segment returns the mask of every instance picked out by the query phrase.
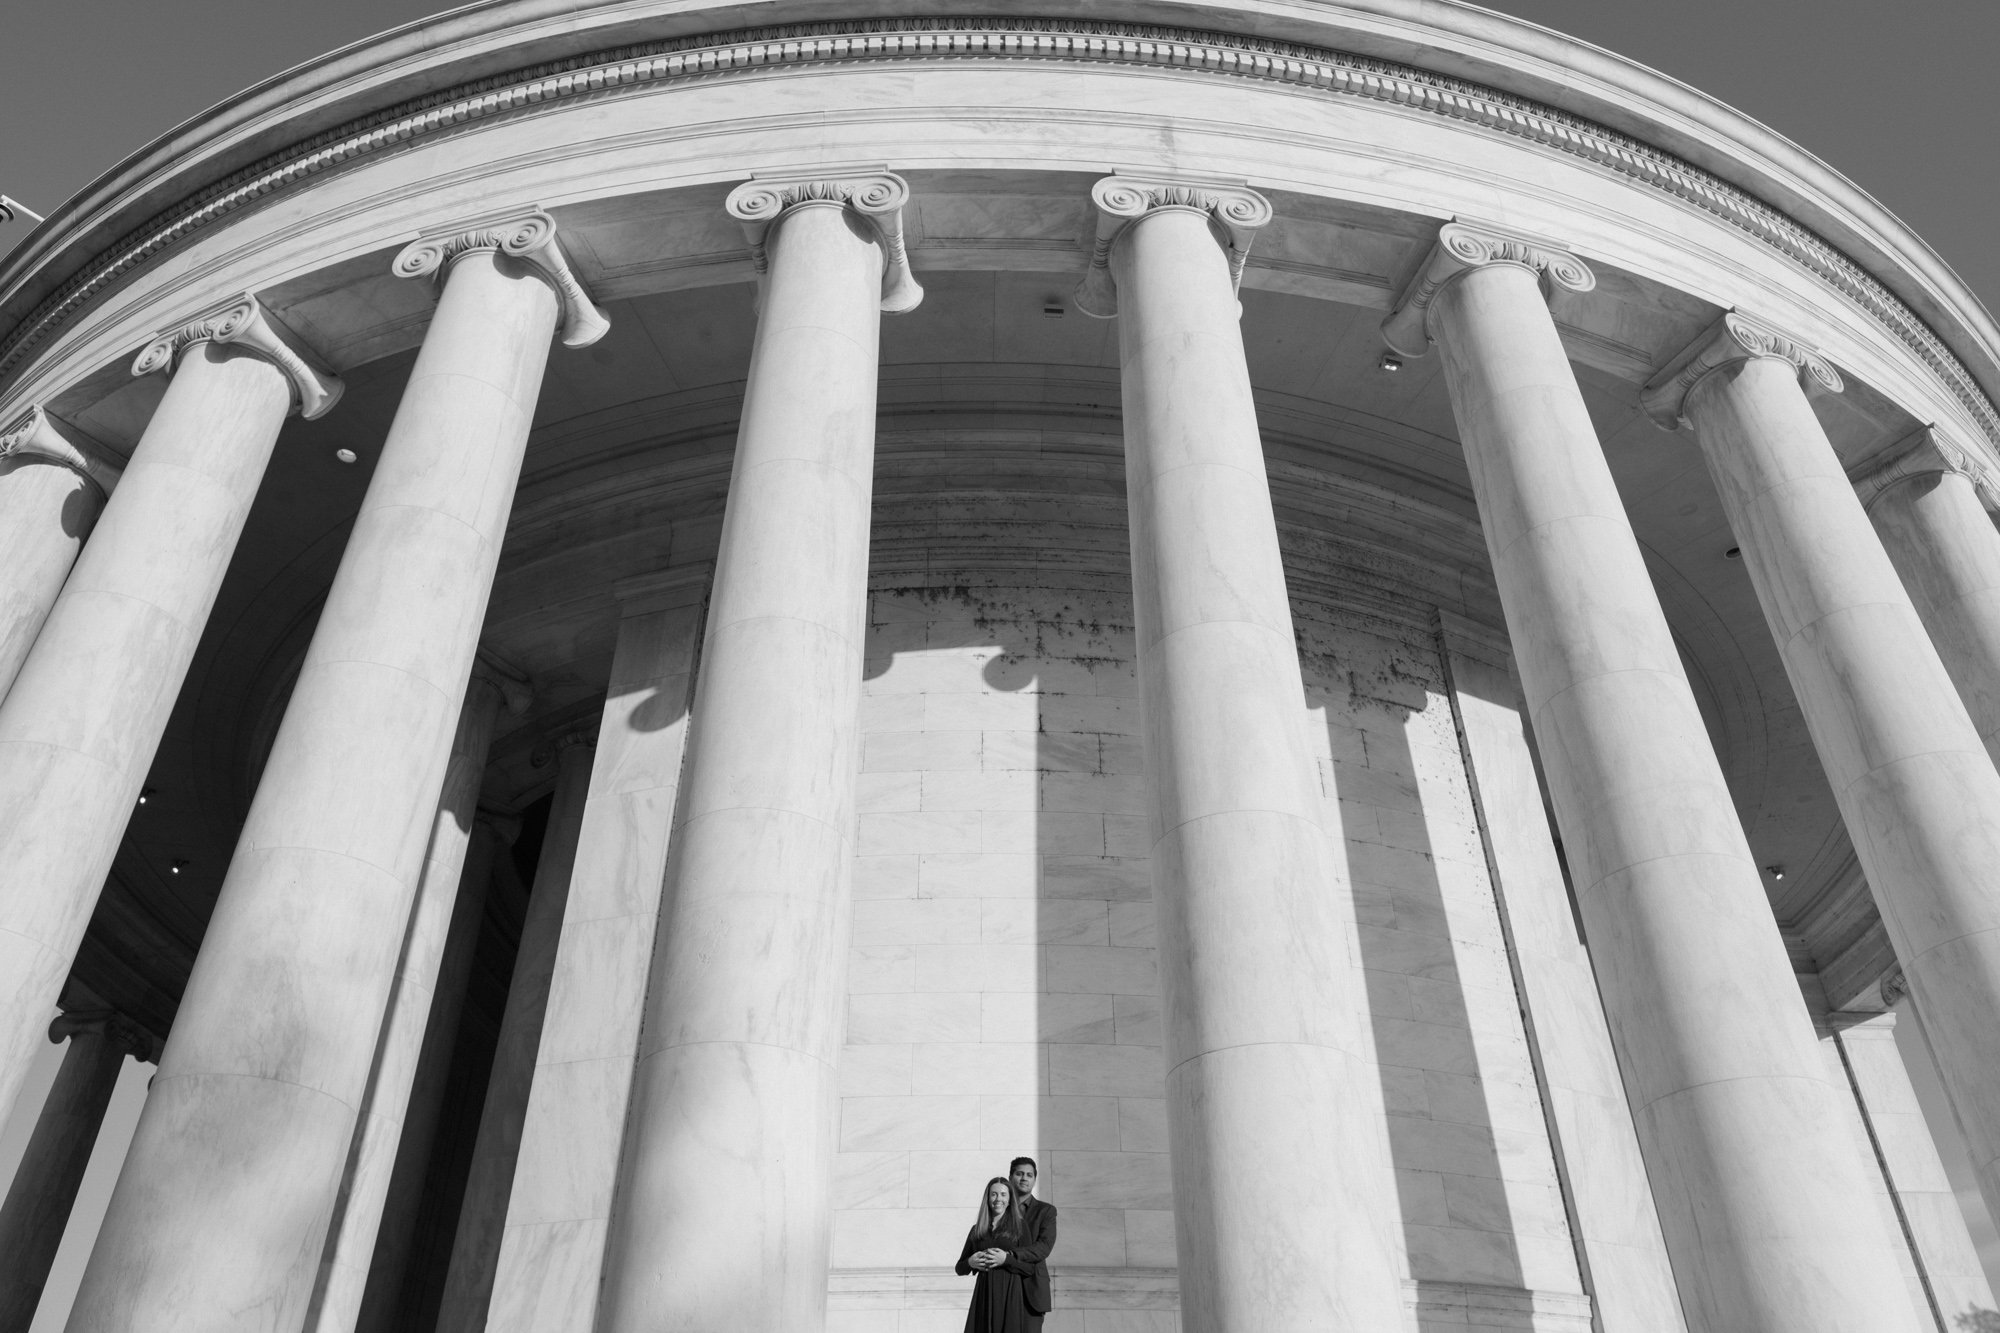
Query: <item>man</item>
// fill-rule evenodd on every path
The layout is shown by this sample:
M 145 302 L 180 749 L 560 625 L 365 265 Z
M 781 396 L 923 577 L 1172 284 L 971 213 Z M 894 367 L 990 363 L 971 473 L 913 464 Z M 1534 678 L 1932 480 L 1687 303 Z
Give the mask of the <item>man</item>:
M 1012 1160 L 1009 1167 L 1009 1177 L 1018 1197 L 1024 1224 L 1025 1240 L 1011 1252 L 1021 1262 L 1032 1266 L 1032 1275 L 1024 1281 L 1024 1297 L 1029 1309 L 1037 1316 L 1046 1314 L 1052 1307 L 1052 1289 L 1046 1261 L 1057 1239 L 1057 1208 L 1034 1197 L 1039 1168 L 1032 1157 L 1021 1156 Z M 974 1267 L 986 1268 L 994 1266 L 987 1256 L 995 1252 L 985 1251 L 969 1260 Z

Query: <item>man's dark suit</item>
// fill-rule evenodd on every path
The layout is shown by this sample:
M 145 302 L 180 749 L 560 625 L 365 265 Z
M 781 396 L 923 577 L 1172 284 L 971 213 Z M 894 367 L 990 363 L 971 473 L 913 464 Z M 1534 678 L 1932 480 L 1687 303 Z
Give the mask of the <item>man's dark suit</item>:
M 1027 1240 L 1011 1252 L 1018 1260 L 1033 1266 L 1033 1272 L 1024 1282 L 1024 1298 L 1030 1310 L 1037 1315 L 1046 1314 L 1052 1307 L 1052 1293 L 1047 1259 L 1057 1240 L 1057 1208 L 1030 1195 L 1024 1202 L 1023 1213 Z

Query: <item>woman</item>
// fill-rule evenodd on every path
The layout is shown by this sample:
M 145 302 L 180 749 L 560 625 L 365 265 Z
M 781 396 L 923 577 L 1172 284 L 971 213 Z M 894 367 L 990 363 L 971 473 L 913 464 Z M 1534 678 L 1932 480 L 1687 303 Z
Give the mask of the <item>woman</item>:
M 1012 1250 L 1025 1233 L 1019 1198 L 1007 1178 L 995 1177 L 986 1184 L 977 1218 L 966 1240 L 955 1269 L 960 1276 L 977 1275 L 964 1333 L 1041 1333 L 1042 1316 L 1029 1311 L 1023 1282 L 1034 1272 L 1032 1266 L 1015 1259 Z

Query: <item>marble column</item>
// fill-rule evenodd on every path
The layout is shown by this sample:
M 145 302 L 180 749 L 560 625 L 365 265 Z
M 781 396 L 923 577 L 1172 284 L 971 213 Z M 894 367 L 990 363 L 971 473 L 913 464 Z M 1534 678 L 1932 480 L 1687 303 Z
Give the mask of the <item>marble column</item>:
M 558 950 L 571 878 L 578 852 L 595 751 L 594 728 L 565 732 L 548 743 L 540 762 L 554 762 L 557 772 L 552 804 L 522 926 L 457 1226 L 437 1327 L 438 1333 L 478 1333 L 486 1327 L 488 1308 Z
M 1439 611 L 1439 638 L 1451 703 L 1518 992 L 1583 1279 L 1604 1333 L 1683 1333 L 1685 1320 L 1591 959 L 1579 931 L 1539 786 L 1511 647 L 1459 616 Z
M 0 433 L 0 700 L 5 697 L 120 473 L 106 451 L 36 405 Z
M 1995 1299 L 1920 1106 L 1898 1046 L 1896 1013 L 1832 1013 L 1824 1020 L 1894 1206 L 1896 1216 L 1914 1257 L 1928 1301 L 1949 1333 L 1960 1333 L 1962 1316 L 1995 1308 Z
M 1685 1314 L 1694 1333 L 1816 1333 L 1836 1329 L 1916 1331 L 1888 1234 L 1884 1233 L 1762 884 L 1545 298 L 1547 291 L 1588 292 L 1595 278 L 1577 257 L 1536 238 L 1453 221 L 1383 327 L 1388 342 L 1408 356 L 1437 341 L 1507 624 Z
M 913 308 L 920 297 L 901 244 L 902 179 L 883 174 L 759 178 L 736 188 L 726 206 L 743 223 L 763 274 L 757 328 L 717 562 L 680 801 L 681 825 L 670 855 L 599 1317 L 604 1333 L 728 1329 L 735 1333 L 808 1333 L 824 1324 L 829 1256 L 831 1177 L 850 927 L 855 781 L 866 609 L 880 313 Z
M 1235 278 L 1269 203 L 1242 187 L 1118 175 L 1095 184 L 1099 242 L 1077 303 L 1087 314 L 1118 316 L 1138 675 L 1152 818 L 1152 866 L 1166 1050 L 1166 1102 L 1183 1324 L 1217 1333 L 1404 1328 L 1397 1201 L 1382 1120 L 1362 1091 L 1376 1079 L 1362 1034 L 1366 1011 L 1351 920 L 1344 917 L 1318 783 L 1305 732 L 1307 717 L 1284 571 L 1241 335 Z
M 712 566 L 701 564 L 625 581 L 614 588 L 621 614 L 604 711 L 522 1133 L 487 1320 L 486 1333 L 592 1333 L 639 1040 L 681 771 L 697 645 Z
M 456 907 L 477 822 L 478 799 L 492 737 L 502 704 L 517 714 L 525 712 L 532 698 L 525 680 L 482 653 L 476 661 L 461 712 L 365 1101 L 321 1263 L 321 1275 L 305 1327 L 308 1333 L 353 1333 L 375 1253 L 375 1243 L 395 1168 L 448 943 L 466 934 Z M 470 895 L 483 903 L 483 884 Z
M 1932 427 L 1925 426 L 1898 443 L 1854 477 L 1856 491 L 1991 756 L 2000 762 L 2000 535 L 1986 509 L 1980 488 L 1992 486 L 1973 456 Z
M 70 1318 L 74 1333 L 243 1332 L 302 1326 L 370 1075 L 553 332 L 562 323 L 567 343 L 590 342 L 604 327 L 563 260 L 546 214 L 489 219 L 413 243 L 394 263 L 405 277 L 446 273 L 436 310 L 358 514 L 211 917 L 156 1078 Z
M 355 1326 L 365 1331 L 392 1328 L 404 1293 L 404 1280 L 419 1239 L 417 1229 L 448 1087 L 463 1012 L 494 876 L 520 834 L 519 818 L 480 807 L 475 814 L 431 1006 L 416 1067 Z
M 1768 326 L 1733 311 L 1670 365 L 1645 392 L 1646 409 L 1662 426 L 1689 425 L 1696 435 L 1798 702 L 1934 1050 L 1990 1209 L 2000 1216 L 2000 900 L 1992 880 L 2000 859 L 2000 775 L 1896 571 L 1876 537 L 1800 382 L 1803 374 L 1821 391 L 1838 391 L 1839 375 L 1810 348 Z
M 146 1061 L 154 1056 L 154 1039 L 119 1014 L 99 1012 L 62 1014 L 49 1026 L 49 1040 L 69 1043 L 0 1212 L 0 1333 L 28 1333 L 127 1054 Z
M 0 859 L 12 887 L 0 896 L 0 1116 L 11 1109 L 32 1051 L 57 999 L 138 796 L 281 426 L 292 410 L 315 418 L 332 408 L 341 382 L 310 366 L 253 296 L 245 295 L 161 336 L 137 357 L 134 373 L 170 372 L 169 385 L 0 708 Z

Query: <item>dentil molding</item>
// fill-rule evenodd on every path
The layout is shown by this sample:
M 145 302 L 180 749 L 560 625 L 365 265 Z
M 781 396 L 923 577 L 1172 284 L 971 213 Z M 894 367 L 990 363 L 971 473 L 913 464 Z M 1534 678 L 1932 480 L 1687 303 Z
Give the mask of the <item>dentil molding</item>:
M 122 466 L 107 448 L 67 423 L 61 423 L 40 404 L 32 404 L 23 415 L 0 431 L 0 460 L 15 457 L 39 457 L 71 468 L 90 480 L 108 497 L 122 474 Z
M 1588 265 L 1570 251 L 1550 241 L 1497 226 L 1454 219 L 1442 227 L 1437 241 L 1381 325 L 1382 338 L 1394 351 L 1413 358 L 1426 355 L 1432 338 L 1428 330 L 1428 313 L 1438 294 L 1451 282 L 1465 273 L 1496 263 L 1524 267 L 1536 275 L 1546 299 L 1556 287 L 1580 294 L 1593 290 L 1597 280 Z
M 1112 318 L 1118 313 L 1118 296 L 1109 261 L 1115 242 L 1128 228 L 1149 215 L 1171 208 L 1203 213 L 1210 219 L 1227 258 L 1232 285 L 1239 287 L 1255 232 L 1270 221 L 1274 213 L 1267 199 L 1242 182 L 1192 176 L 1119 172 L 1095 182 L 1091 194 L 1099 216 L 1092 256 L 1074 297 L 1079 311 L 1096 318 Z
M 2000 443 L 2000 414 L 1963 363 L 1914 311 L 1862 268 L 1801 224 L 1701 168 L 1603 125 L 1485 85 L 1315 46 L 1194 29 L 1053 19 L 987 17 L 962 19 L 892 18 L 799 24 L 708 34 L 610 49 L 553 61 L 440 90 L 311 136 L 238 171 L 131 231 L 63 284 L 0 341 L 0 378 L 8 375 L 95 297 L 156 256 L 239 210 L 357 160 L 488 119 L 543 111 L 552 103 L 783 67 L 871 61 L 1010 60 L 1173 68 L 1394 105 L 1406 113 L 1434 116 L 1576 157 L 1724 220 L 1831 285 L 1928 366 L 1989 437 Z
M 206 341 L 232 345 L 255 353 L 279 368 L 286 376 L 293 390 L 293 409 L 310 421 L 329 413 L 345 390 L 341 378 L 309 362 L 290 336 L 266 310 L 254 294 L 245 292 L 204 312 L 188 322 L 158 336 L 140 352 L 131 369 L 135 377 L 157 372 L 171 373 L 187 350 Z
M 758 175 L 732 190 L 725 203 L 726 212 L 741 223 L 760 282 L 768 270 L 768 247 L 771 236 L 788 213 L 805 206 L 835 205 L 851 210 L 873 229 L 884 252 L 880 309 L 889 314 L 907 313 L 921 304 L 924 294 L 910 267 L 902 224 L 902 210 L 911 196 L 906 181 L 883 166 L 851 171 Z
M 403 278 L 434 277 L 441 288 L 456 260 L 473 253 L 500 253 L 528 264 L 556 292 L 561 310 L 561 342 L 572 348 L 589 346 L 603 337 L 611 325 L 579 281 L 556 238 L 557 225 L 547 212 L 533 208 L 486 216 L 427 233 L 404 248 L 392 263 L 392 273 Z
M 1641 408 L 1663 429 L 1674 430 L 1686 425 L 1684 410 L 1689 395 L 1701 379 L 1736 362 L 1762 357 L 1785 360 L 1796 368 L 1803 383 L 1837 395 L 1845 385 L 1831 364 L 1811 346 L 1739 311 L 1729 311 L 1699 337 L 1646 386 L 1641 395 Z

